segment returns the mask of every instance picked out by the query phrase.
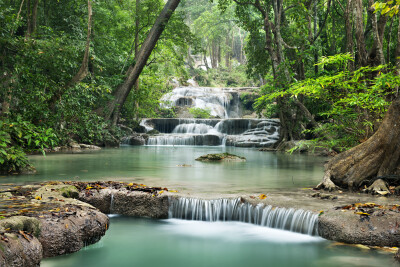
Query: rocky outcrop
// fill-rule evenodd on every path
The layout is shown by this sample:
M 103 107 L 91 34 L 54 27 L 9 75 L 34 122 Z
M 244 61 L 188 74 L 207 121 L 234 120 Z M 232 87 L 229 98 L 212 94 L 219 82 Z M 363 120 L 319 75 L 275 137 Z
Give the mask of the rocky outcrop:
M 247 158 L 228 153 L 219 153 L 217 154 L 209 154 L 201 156 L 198 158 L 196 158 L 197 161 L 210 162 L 245 162 Z
M 17 187 L 12 191 L 14 195 L 9 192 L 2 194 L 0 202 L 5 202 L 8 206 L 8 213 L 1 213 L 8 218 L 0 220 L 0 266 L 38 266 L 42 257 L 49 257 L 74 252 L 79 250 L 83 247 L 98 241 L 105 233 L 108 228 L 109 220 L 107 216 L 92 206 L 88 204 L 72 198 L 78 196 L 78 190 L 73 186 L 60 183 L 38 186 L 29 186 Z M 30 216 L 20 216 L 25 214 Z
M 125 144 L 135 146 L 139 146 L 144 145 L 146 144 L 149 137 L 149 135 L 147 134 L 133 134 L 131 135 L 122 139 L 122 143 Z
M 10 221 L 14 219 L 5 219 L 1 221 L 1 224 L 7 224 L 7 228 L 0 227 L 0 266 L 14 267 L 29 266 L 39 266 L 42 258 L 42 246 L 38 238 L 25 232 L 22 230 L 13 230 L 15 229 L 10 227 L 14 224 Z M 18 220 L 23 220 L 23 218 L 19 218 Z M 24 217 L 27 219 L 31 219 L 32 218 Z M 10 228 L 9 230 L 5 230 Z
M 95 243 L 105 234 L 109 224 L 109 220 L 108 216 L 93 208 L 83 207 L 71 207 L 65 206 L 64 211 L 68 208 L 68 211 L 62 214 L 55 213 L 46 215 L 42 218 L 40 218 L 40 232 L 39 240 L 43 248 L 43 257 L 49 257 L 66 254 L 78 251 L 85 246 Z
M 82 192 L 79 197 L 81 200 L 94 206 L 104 213 L 108 213 L 132 216 L 156 218 L 168 218 L 168 197 L 164 194 L 159 194 L 157 193 L 153 194 L 137 191 L 131 191 L 123 189 L 115 190 L 117 189 L 104 189 L 106 190 L 95 191 L 90 194 Z

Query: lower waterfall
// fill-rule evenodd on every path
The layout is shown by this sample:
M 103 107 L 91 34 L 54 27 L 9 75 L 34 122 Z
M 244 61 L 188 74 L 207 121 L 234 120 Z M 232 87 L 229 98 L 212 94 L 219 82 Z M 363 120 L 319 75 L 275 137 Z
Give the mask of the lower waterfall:
M 191 198 L 170 198 L 169 214 L 169 218 L 173 218 L 189 220 L 212 221 L 237 221 L 254 224 L 267 227 L 274 228 L 311 235 L 318 235 L 318 215 L 309 211 L 281 208 L 275 208 L 269 205 L 259 204 L 255 206 L 249 203 L 243 202 L 241 198 L 233 199 L 228 199 L 206 200 Z

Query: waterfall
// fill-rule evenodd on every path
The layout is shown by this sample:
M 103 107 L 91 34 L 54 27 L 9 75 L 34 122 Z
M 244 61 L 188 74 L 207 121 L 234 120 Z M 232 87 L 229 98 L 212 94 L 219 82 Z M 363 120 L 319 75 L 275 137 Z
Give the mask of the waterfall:
M 228 199 L 206 200 L 191 198 L 170 198 L 169 218 L 173 218 L 190 220 L 211 221 L 237 221 L 249 223 L 267 227 L 274 228 L 311 235 L 318 235 L 318 215 L 309 211 L 281 208 L 275 208 L 269 205 L 259 204 L 255 206 L 249 203 L 243 202 L 241 198 L 233 199 Z
M 114 208 L 114 194 L 111 194 L 110 201 L 110 206 L 109 213 L 112 214 L 113 214 Z
M 171 92 L 164 95 L 161 99 L 162 103 L 163 101 L 162 107 L 167 108 L 174 106 L 192 106 L 197 108 L 206 109 L 210 111 L 211 116 L 215 116 L 221 118 L 228 118 L 229 116 L 227 109 L 230 105 L 230 101 L 232 97 L 228 90 L 220 88 L 194 87 L 182 87 L 176 88 Z

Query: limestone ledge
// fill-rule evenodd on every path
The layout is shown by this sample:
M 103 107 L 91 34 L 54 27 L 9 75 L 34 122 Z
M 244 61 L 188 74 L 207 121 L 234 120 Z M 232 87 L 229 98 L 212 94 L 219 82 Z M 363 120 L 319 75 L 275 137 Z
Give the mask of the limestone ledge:
M 47 185 L 35 189 L 32 201 L 39 203 L 56 201 L 58 206 L 51 211 L 37 216 L 14 216 L 0 221 L 0 266 L 38 266 L 42 257 L 48 257 L 70 253 L 77 251 L 86 245 L 97 242 L 105 233 L 109 224 L 109 218 L 103 213 L 155 218 L 168 218 L 169 198 L 187 197 L 204 199 L 239 198 L 253 205 L 262 204 L 278 207 L 308 210 L 316 214 L 320 213 L 318 224 L 320 236 L 327 239 L 352 244 L 361 244 L 371 246 L 383 246 L 396 247 L 400 246 L 400 230 L 398 224 L 400 220 L 400 211 L 386 210 L 368 217 L 357 215 L 352 210 L 344 211 L 333 207 L 354 201 L 350 196 L 342 200 L 331 200 L 311 198 L 311 192 L 305 192 L 297 193 L 302 196 L 297 198 L 294 194 L 274 193 L 263 199 L 253 195 L 208 195 L 181 193 L 173 193 L 161 188 L 154 188 L 114 182 L 108 187 L 103 185 L 93 189 L 94 182 L 90 184 L 81 183 L 78 190 L 70 184 Z M 385 205 L 399 200 L 393 198 L 380 205 Z M 359 195 L 355 195 L 354 199 L 360 199 Z
M 78 196 L 78 192 L 76 188 L 72 186 L 59 184 L 61 185 L 46 185 L 32 191 L 30 195 L 31 199 L 26 199 L 25 207 L 35 207 L 40 209 L 34 212 L 29 212 L 29 216 L 13 216 L 0 220 L 0 266 L 39 266 L 42 258 L 66 254 L 78 251 L 85 246 L 97 242 L 105 233 L 108 228 L 109 222 L 108 216 L 100 212 L 99 210 L 88 204 L 69 197 L 72 196 Z M 14 197 L 8 194 L 4 194 L 0 200 L 10 202 Z M 20 202 L 25 199 L 19 197 Z M 41 206 L 46 207 L 40 211 Z M 28 214 L 27 210 L 23 212 Z

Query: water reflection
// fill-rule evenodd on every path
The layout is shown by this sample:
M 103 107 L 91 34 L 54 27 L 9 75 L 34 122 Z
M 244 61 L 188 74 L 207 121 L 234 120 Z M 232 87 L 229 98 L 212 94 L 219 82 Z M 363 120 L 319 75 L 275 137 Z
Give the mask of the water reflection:
M 0 178 L 0 182 L 28 183 L 51 180 L 112 180 L 135 181 L 151 185 L 172 187 L 179 190 L 194 190 L 204 192 L 253 192 L 265 189 L 306 187 L 313 186 L 319 182 L 322 176 L 322 167 L 324 158 L 301 155 L 289 155 L 280 153 L 262 152 L 252 149 L 228 147 L 132 147 L 126 146 L 119 149 L 105 149 L 98 151 L 70 154 L 50 154 L 45 157 L 41 156 L 31 156 L 30 159 L 39 171 L 34 175 L 23 175 Z M 208 153 L 220 153 L 225 151 L 247 157 L 247 162 L 241 163 L 225 163 L 221 164 L 197 162 L 195 158 Z

